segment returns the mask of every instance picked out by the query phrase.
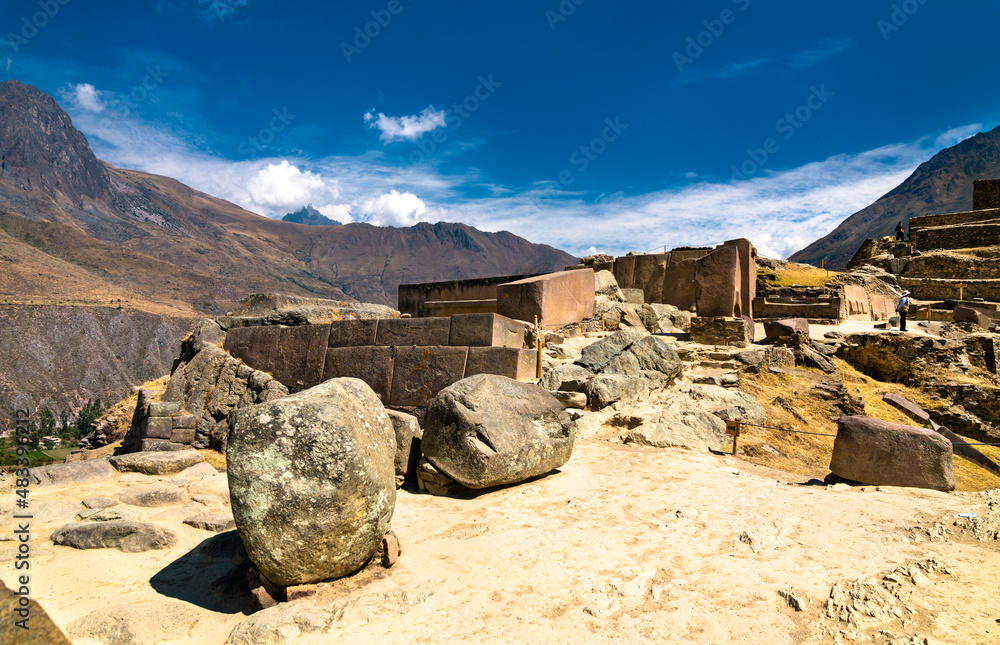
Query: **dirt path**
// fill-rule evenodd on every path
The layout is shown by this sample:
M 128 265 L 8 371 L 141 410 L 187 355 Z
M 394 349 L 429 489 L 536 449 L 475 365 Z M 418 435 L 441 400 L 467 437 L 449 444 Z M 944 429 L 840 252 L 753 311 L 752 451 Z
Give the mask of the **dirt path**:
M 52 545 L 47 536 L 81 510 L 79 500 L 98 495 L 115 496 L 122 483 L 84 488 L 38 488 L 33 491 L 37 522 L 32 546 L 33 596 L 64 629 L 74 620 L 103 607 L 152 601 L 189 612 L 184 635 L 165 642 L 233 643 L 646 642 L 727 643 L 832 643 L 883 631 L 892 634 L 858 642 L 903 643 L 915 635 L 944 643 L 1000 643 L 1000 548 L 995 540 L 977 541 L 957 514 L 970 511 L 986 517 L 988 493 L 950 494 L 910 489 L 830 487 L 713 454 L 631 447 L 589 438 L 580 442 L 570 462 L 553 475 L 466 500 L 400 492 L 393 522 L 404 552 L 393 570 L 372 569 L 305 599 L 246 617 L 236 604 L 223 604 L 208 592 L 208 585 L 232 567 L 232 560 L 207 558 L 191 550 L 214 534 L 180 524 L 192 508 L 128 509 L 176 530 L 181 541 L 172 550 L 130 554 L 109 550 L 80 551 Z M 851 609 L 833 608 L 854 617 L 854 624 L 827 617 L 826 604 L 835 582 L 850 587 L 856 579 L 870 579 Z M 13 496 L 0 496 L 4 526 L 10 526 Z M 790 590 L 804 601 L 803 611 L 795 611 L 779 593 Z M 0 541 L 0 557 L 12 563 L 15 543 Z M 6 566 L 0 576 L 9 585 L 16 581 L 12 566 Z M 132 642 L 154 642 L 165 634 L 144 633 Z M 136 619 L 140 633 L 152 621 Z

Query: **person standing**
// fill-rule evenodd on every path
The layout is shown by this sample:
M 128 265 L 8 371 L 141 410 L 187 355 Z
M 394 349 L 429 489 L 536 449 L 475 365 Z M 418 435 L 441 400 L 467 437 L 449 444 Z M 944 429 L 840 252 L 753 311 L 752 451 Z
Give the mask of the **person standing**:
M 902 332 L 906 332 L 906 320 L 909 309 L 909 299 L 910 291 L 903 291 L 900 301 L 896 308 L 896 312 L 899 314 L 900 320 L 900 326 L 899 330 Z
M 896 241 L 905 241 L 905 232 L 902 220 L 897 225 L 895 229 Z

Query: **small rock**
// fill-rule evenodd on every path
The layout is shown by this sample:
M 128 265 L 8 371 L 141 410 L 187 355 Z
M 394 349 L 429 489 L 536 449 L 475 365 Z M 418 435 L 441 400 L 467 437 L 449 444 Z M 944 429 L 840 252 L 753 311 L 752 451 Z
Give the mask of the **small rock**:
M 132 487 L 121 492 L 119 496 L 123 503 L 135 506 L 150 507 L 158 507 L 182 504 L 188 501 L 187 495 L 179 487 L 168 484 L 157 483 L 144 486 Z
M 390 531 L 383 537 L 381 548 L 381 562 L 383 567 L 390 568 L 396 563 L 400 554 L 399 542 L 397 537 L 394 532 Z
M 141 452 L 111 457 L 109 461 L 118 470 L 122 472 L 137 472 L 152 475 L 173 475 L 181 472 L 204 461 L 204 457 L 195 450 L 185 449 L 186 450 L 151 452 Z
M 793 587 L 786 590 L 779 591 L 779 595 L 784 598 L 793 609 L 799 612 L 804 611 L 805 607 L 805 601 L 800 591 Z
M 102 510 L 118 504 L 118 500 L 106 497 L 96 497 L 92 498 L 83 499 L 82 504 L 88 509 Z
M 231 530 L 236 527 L 233 517 L 225 514 L 203 511 L 184 520 L 183 523 L 198 529 L 219 533 Z
M 115 548 L 128 553 L 144 552 L 153 549 L 167 549 L 177 544 L 177 536 L 172 530 L 155 524 L 135 521 L 111 521 L 102 523 L 89 522 L 66 525 L 52 534 L 51 539 L 54 544 L 81 549 Z
M 126 509 L 118 508 L 110 508 L 101 510 L 86 511 L 79 514 L 82 519 L 86 519 L 97 522 L 104 522 L 122 520 L 130 520 L 137 519 L 138 515 L 135 513 Z

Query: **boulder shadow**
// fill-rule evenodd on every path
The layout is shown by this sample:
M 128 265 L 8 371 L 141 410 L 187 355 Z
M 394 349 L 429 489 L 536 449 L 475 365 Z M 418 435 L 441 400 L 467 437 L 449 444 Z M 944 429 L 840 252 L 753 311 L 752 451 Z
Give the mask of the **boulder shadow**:
M 149 584 L 161 595 L 183 601 L 215 612 L 231 614 L 241 613 L 248 615 L 256 611 L 247 578 L 247 571 L 251 564 L 243 543 L 237 531 L 231 530 L 208 538 L 152 576 Z

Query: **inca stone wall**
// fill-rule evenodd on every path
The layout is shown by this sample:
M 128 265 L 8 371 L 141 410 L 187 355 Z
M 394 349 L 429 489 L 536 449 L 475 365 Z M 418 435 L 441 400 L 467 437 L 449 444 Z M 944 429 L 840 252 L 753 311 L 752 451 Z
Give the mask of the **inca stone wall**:
M 940 249 L 969 249 L 989 246 L 1000 245 L 1000 218 L 991 223 L 964 224 L 959 226 L 947 226 L 922 229 L 911 231 L 911 239 L 916 250 L 923 251 L 928 251 Z
M 975 210 L 1000 208 L 1000 179 L 988 179 L 974 181 L 974 186 L 973 209 Z

